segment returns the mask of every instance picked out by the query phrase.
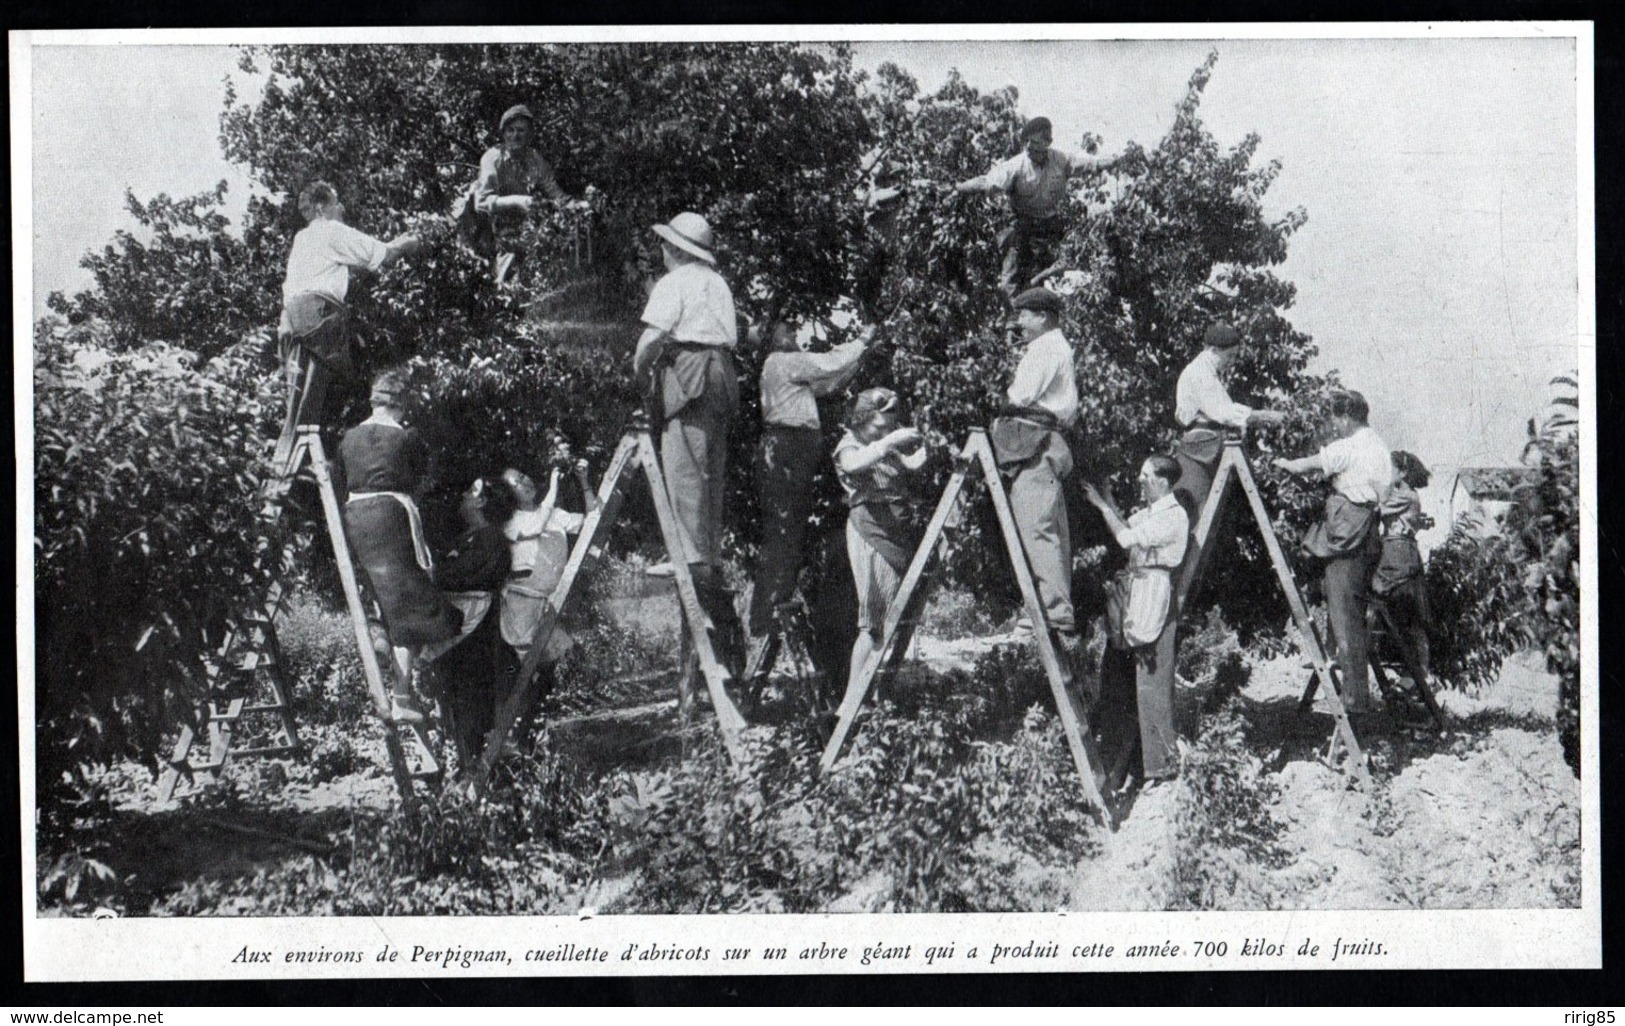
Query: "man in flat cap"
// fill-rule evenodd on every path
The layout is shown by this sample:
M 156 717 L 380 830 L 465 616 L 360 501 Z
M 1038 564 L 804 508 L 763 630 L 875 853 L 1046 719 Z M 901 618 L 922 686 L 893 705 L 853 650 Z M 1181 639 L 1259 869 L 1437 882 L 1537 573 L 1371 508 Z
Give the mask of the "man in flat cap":
M 1044 116 L 1029 120 L 1021 131 L 1022 152 L 995 165 L 986 174 L 957 183 L 959 193 L 1008 194 L 1014 221 L 998 238 L 1003 257 L 1000 288 L 1012 297 L 1030 283 L 1033 275 L 1056 259 L 1067 226 L 1059 212 L 1071 176 L 1098 169 L 1111 169 L 1120 158 L 1104 160 L 1054 147 L 1051 121 Z
M 682 551 L 670 555 L 688 563 L 702 601 L 723 643 L 717 650 L 737 676 L 743 648 L 742 630 L 721 573 L 721 542 L 729 429 L 738 405 L 738 378 L 733 358 L 739 332 L 731 288 L 717 271 L 712 229 L 701 214 L 685 212 L 652 229 L 661 241 L 666 274 L 653 286 L 641 318 L 645 326 L 634 352 L 634 379 L 648 387 L 650 414 L 660 435 L 661 461 L 669 497 L 678 522 Z
M 1222 378 L 1235 363 L 1241 342 L 1240 333 L 1228 323 L 1214 322 L 1205 330 L 1203 350 L 1183 369 L 1177 381 L 1175 417 L 1183 433 L 1173 452 L 1181 468 L 1175 492 L 1195 528 L 1210 490 L 1222 451 L 1224 433 L 1242 431 L 1249 426 L 1278 425 L 1286 418 L 1282 411 L 1255 409 L 1232 400 Z
M 1072 347 L 1060 329 L 1062 297 L 1044 288 L 1033 288 L 1020 293 L 1013 301 L 1024 349 L 1007 393 L 1007 404 L 992 426 L 991 439 L 1000 467 L 1012 477 L 1010 493 L 1011 506 L 1047 623 L 1055 631 L 1063 651 L 1075 658 L 1080 648 L 1071 594 L 1072 559 L 1069 518 L 1062 482 L 1073 470 L 1072 454 L 1062 432 L 1076 422 L 1080 411 Z
M 534 146 L 536 118 L 528 106 L 521 104 L 508 108 L 499 121 L 500 144 L 489 149 L 483 155 L 471 195 L 473 210 L 486 219 L 486 226 L 471 243 L 476 250 L 494 255 L 497 282 L 502 283 L 518 256 L 518 234 L 539 193 L 560 208 L 571 201 L 556 181 L 553 169 Z

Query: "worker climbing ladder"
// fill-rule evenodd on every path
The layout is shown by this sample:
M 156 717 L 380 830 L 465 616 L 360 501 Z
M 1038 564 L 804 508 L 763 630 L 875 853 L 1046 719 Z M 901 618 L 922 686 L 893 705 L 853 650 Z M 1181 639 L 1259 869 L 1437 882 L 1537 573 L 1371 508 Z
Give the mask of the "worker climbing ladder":
M 1214 528 L 1222 516 L 1232 480 L 1238 481 L 1245 495 L 1300 636 L 1300 645 L 1310 660 L 1312 675 L 1300 705 L 1307 711 L 1312 706 L 1317 686 L 1324 681 L 1335 723 L 1327 760 L 1335 763 L 1338 743 L 1346 748 L 1349 766 L 1360 783 L 1370 782 L 1368 765 L 1351 725 L 1334 675 L 1338 672 L 1329 659 L 1318 627 L 1311 617 L 1273 527 L 1242 446 L 1240 434 L 1227 434 L 1215 478 L 1193 534 L 1196 552 L 1176 586 L 1175 609 L 1183 609 L 1185 600 L 1199 581 L 1215 539 Z
M 1035 626 L 1034 639 L 1086 797 L 1110 826 L 1114 817 L 1100 789 L 1105 769 L 1089 729 L 1087 716 L 1070 683 L 1070 674 L 1064 671 L 1045 618 L 990 441 L 984 429 L 974 429 L 959 454 L 953 472 L 886 615 L 879 643 L 851 681 L 837 714 L 836 725 L 821 757 L 820 768 L 827 773 L 838 762 L 863 704 L 878 677 L 895 669 L 906 651 L 930 591 L 934 559 L 949 524 L 954 521 L 972 472 L 979 472 L 993 502 L 1007 554 L 1028 615 Z
M 317 428 L 302 427 L 284 480 L 294 477 L 307 459 L 316 478 L 325 520 L 374 712 L 381 723 L 389 763 L 408 816 L 415 815 L 417 796 L 413 780 L 437 780 L 443 772 L 422 724 L 396 723 L 392 718 L 392 701 L 373 639 L 371 620 L 364 602 L 346 536 L 330 466 Z M 398 649 L 390 672 L 399 673 L 406 662 Z
M 635 425 L 623 436 L 599 485 L 599 506 L 588 514 L 519 669 L 515 685 L 498 712 L 479 771 L 482 783 L 493 772 L 516 722 L 532 703 L 535 678 L 552 634 L 578 583 L 600 562 L 607 544 L 600 531 L 617 520 L 631 476 L 640 467 L 648 483 L 661 534 L 671 561 L 684 627 L 684 643 L 691 648 L 707 687 L 725 747 L 737 762 L 743 755 L 741 735 L 746 723 L 725 689 L 731 677 L 717 657 L 712 641 L 711 623 L 701 604 L 689 566 L 681 558 L 677 519 L 670 503 L 655 446 L 647 426 Z
M 209 698 L 199 704 L 194 721 L 184 724 L 158 785 L 159 800 L 170 801 L 182 781 L 217 783 L 230 758 L 271 758 L 297 756 L 302 749 L 288 699 L 290 689 L 274 624 L 285 603 L 281 585 L 273 585 L 264 605 L 243 627 L 229 632 L 210 668 Z M 269 735 L 269 744 L 237 748 L 241 737 Z M 200 745 L 204 755 L 193 754 Z

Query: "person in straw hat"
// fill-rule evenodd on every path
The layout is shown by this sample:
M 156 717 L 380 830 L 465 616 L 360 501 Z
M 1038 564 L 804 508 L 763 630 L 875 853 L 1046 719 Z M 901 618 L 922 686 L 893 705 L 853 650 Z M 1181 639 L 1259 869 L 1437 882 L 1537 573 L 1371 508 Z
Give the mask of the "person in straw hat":
M 737 675 L 743 655 L 742 630 L 721 574 L 721 541 L 729 432 L 738 404 L 738 378 L 732 357 L 739 335 L 732 290 L 717 270 L 712 228 L 700 214 L 685 211 L 652 229 L 660 240 L 667 273 L 654 285 L 640 319 L 646 325 L 637 343 L 633 363 L 636 380 L 648 388 L 650 415 L 660 439 L 661 460 L 669 498 L 676 515 L 680 551 L 671 555 L 688 563 L 701 599 L 719 635 L 718 653 Z

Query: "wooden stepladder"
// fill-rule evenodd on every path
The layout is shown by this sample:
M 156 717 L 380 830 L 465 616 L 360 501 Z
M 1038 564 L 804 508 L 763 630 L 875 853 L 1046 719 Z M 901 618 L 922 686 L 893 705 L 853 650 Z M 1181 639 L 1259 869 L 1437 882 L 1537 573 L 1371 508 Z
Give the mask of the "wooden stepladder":
M 742 757 L 741 733 L 747 724 L 725 689 L 731 676 L 718 659 L 711 640 L 711 623 L 700 602 L 690 566 L 683 560 L 675 512 L 670 503 L 655 446 L 647 427 L 633 427 L 623 436 L 598 489 L 599 507 L 588 514 L 519 669 L 514 687 L 498 713 L 478 771 L 482 783 L 493 772 L 516 722 L 532 702 L 535 678 L 552 634 L 578 583 L 602 558 L 607 541 L 599 536 L 601 529 L 615 522 L 624 500 L 629 474 L 641 467 L 650 489 L 662 536 L 670 558 L 685 627 L 684 644 L 696 657 L 714 709 L 725 747 L 735 761 Z
M 1373 595 L 1371 602 L 1372 618 L 1381 631 L 1373 631 L 1369 650 L 1370 662 L 1374 677 L 1388 700 L 1393 701 L 1399 698 L 1399 687 L 1390 680 L 1387 670 L 1380 657 L 1379 649 L 1381 638 L 1391 638 L 1400 652 L 1401 664 L 1415 683 L 1420 698 L 1436 728 L 1441 731 L 1447 729 L 1444 714 L 1438 703 L 1426 671 L 1418 662 L 1415 654 L 1404 641 L 1402 634 L 1386 601 Z
M 1336 669 L 1329 658 L 1318 627 L 1310 615 L 1282 549 L 1252 473 L 1239 435 L 1227 435 L 1214 480 L 1193 535 L 1197 553 L 1177 582 L 1174 608 L 1183 609 L 1186 598 L 1199 580 L 1214 540 L 1213 528 L 1222 515 L 1233 478 L 1240 483 L 1299 632 L 1302 645 L 1311 662 L 1312 674 L 1301 704 L 1306 710 L 1311 707 L 1318 684 L 1324 680 L 1336 726 L 1328 757 L 1334 758 L 1339 741 L 1345 747 L 1356 778 L 1362 783 L 1370 783 L 1369 768 L 1347 714 L 1335 677 Z
M 1046 621 L 988 434 L 982 429 L 974 429 L 956 459 L 956 466 L 886 615 L 880 642 L 853 680 L 849 681 L 833 733 L 823 752 L 819 768 L 827 773 L 839 759 L 867 695 L 880 674 L 894 670 L 904 655 L 930 591 L 929 571 L 949 525 L 955 518 L 970 474 L 978 471 L 992 499 L 1006 550 L 1027 612 L 1034 626 L 1034 639 L 1087 800 L 1096 807 L 1110 826 L 1113 815 L 1100 789 L 1105 769 L 1091 734 L 1086 713 L 1072 688 L 1070 675 L 1063 669 Z
M 193 782 L 200 774 L 210 783 L 217 782 L 229 759 L 253 757 L 269 758 L 297 756 L 302 749 L 288 700 L 290 690 L 274 625 L 285 600 L 280 585 L 273 585 L 262 609 L 251 618 L 245 628 L 227 635 L 211 673 L 211 691 L 239 692 L 226 699 L 210 699 L 199 706 L 197 720 L 184 724 L 159 782 L 159 800 L 170 801 L 182 779 Z M 247 748 L 234 747 L 238 735 L 248 717 L 267 717 L 271 743 Z M 193 747 L 206 740 L 206 755 L 194 760 Z M 236 681 L 221 680 L 230 674 Z
M 290 479 L 308 458 L 317 481 L 323 511 L 375 715 L 382 724 L 388 760 L 408 815 L 415 815 L 417 797 L 414 779 L 437 780 L 443 771 L 422 724 L 395 723 L 391 715 L 391 697 L 372 637 L 372 631 L 346 536 L 329 463 L 318 430 L 313 427 L 300 428 L 287 473 Z M 399 674 L 402 662 L 397 649 L 397 663 L 390 671 Z

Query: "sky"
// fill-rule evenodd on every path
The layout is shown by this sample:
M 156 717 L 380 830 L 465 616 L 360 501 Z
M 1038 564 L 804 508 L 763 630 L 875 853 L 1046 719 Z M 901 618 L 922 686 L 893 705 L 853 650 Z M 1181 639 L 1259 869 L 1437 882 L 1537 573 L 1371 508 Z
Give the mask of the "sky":
M 1302 206 L 1309 216 L 1277 272 L 1299 289 L 1290 320 L 1314 337 L 1321 353 L 1313 369 L 1334 370 L 1372 401 L 1372 423 L 1393 447 L 1412 449 L 1444 476 L 1429 505 L 1446 502 L 1449 476 L 1457 466 L 1514 463 L 1522 448 L 1525 421 L 1544 401 L 1547 379 L 1580 363 L 1577 322 L 1576 49 L 1572 38 L 1503 39 L 1131 40 L 1032 42 L 858 42 L 854 54 L 860 67 L 897 62 L 931 90 L 954 68 L 979 89 L 1016 85 L 1024 115 L 1049 115 L 1064 146 L 1093 131 L 1109 154 L 1131 141 L 1153 146 L 1167 129 L 1191 73 L 1214 48 L 1220 55 L 1200 115 L 1223 146 L 1259 133 L 1258 161 L 1280 160 L 1283 168 L 1266 201 L 1272 215 Z M 237 74 L 240 94 L 253 95 L 226 46 L 37 47 L 32 54 L 34 309 L 38 314 L 49 291 L 78 289 L 89 283 L 78 259 L 130 224 L 123 193 L 188 195 L 229 181 L 228 215 L 238 216 L 246 203 L 249 183 L 221 154 L 217 135 L 225 77 Z

